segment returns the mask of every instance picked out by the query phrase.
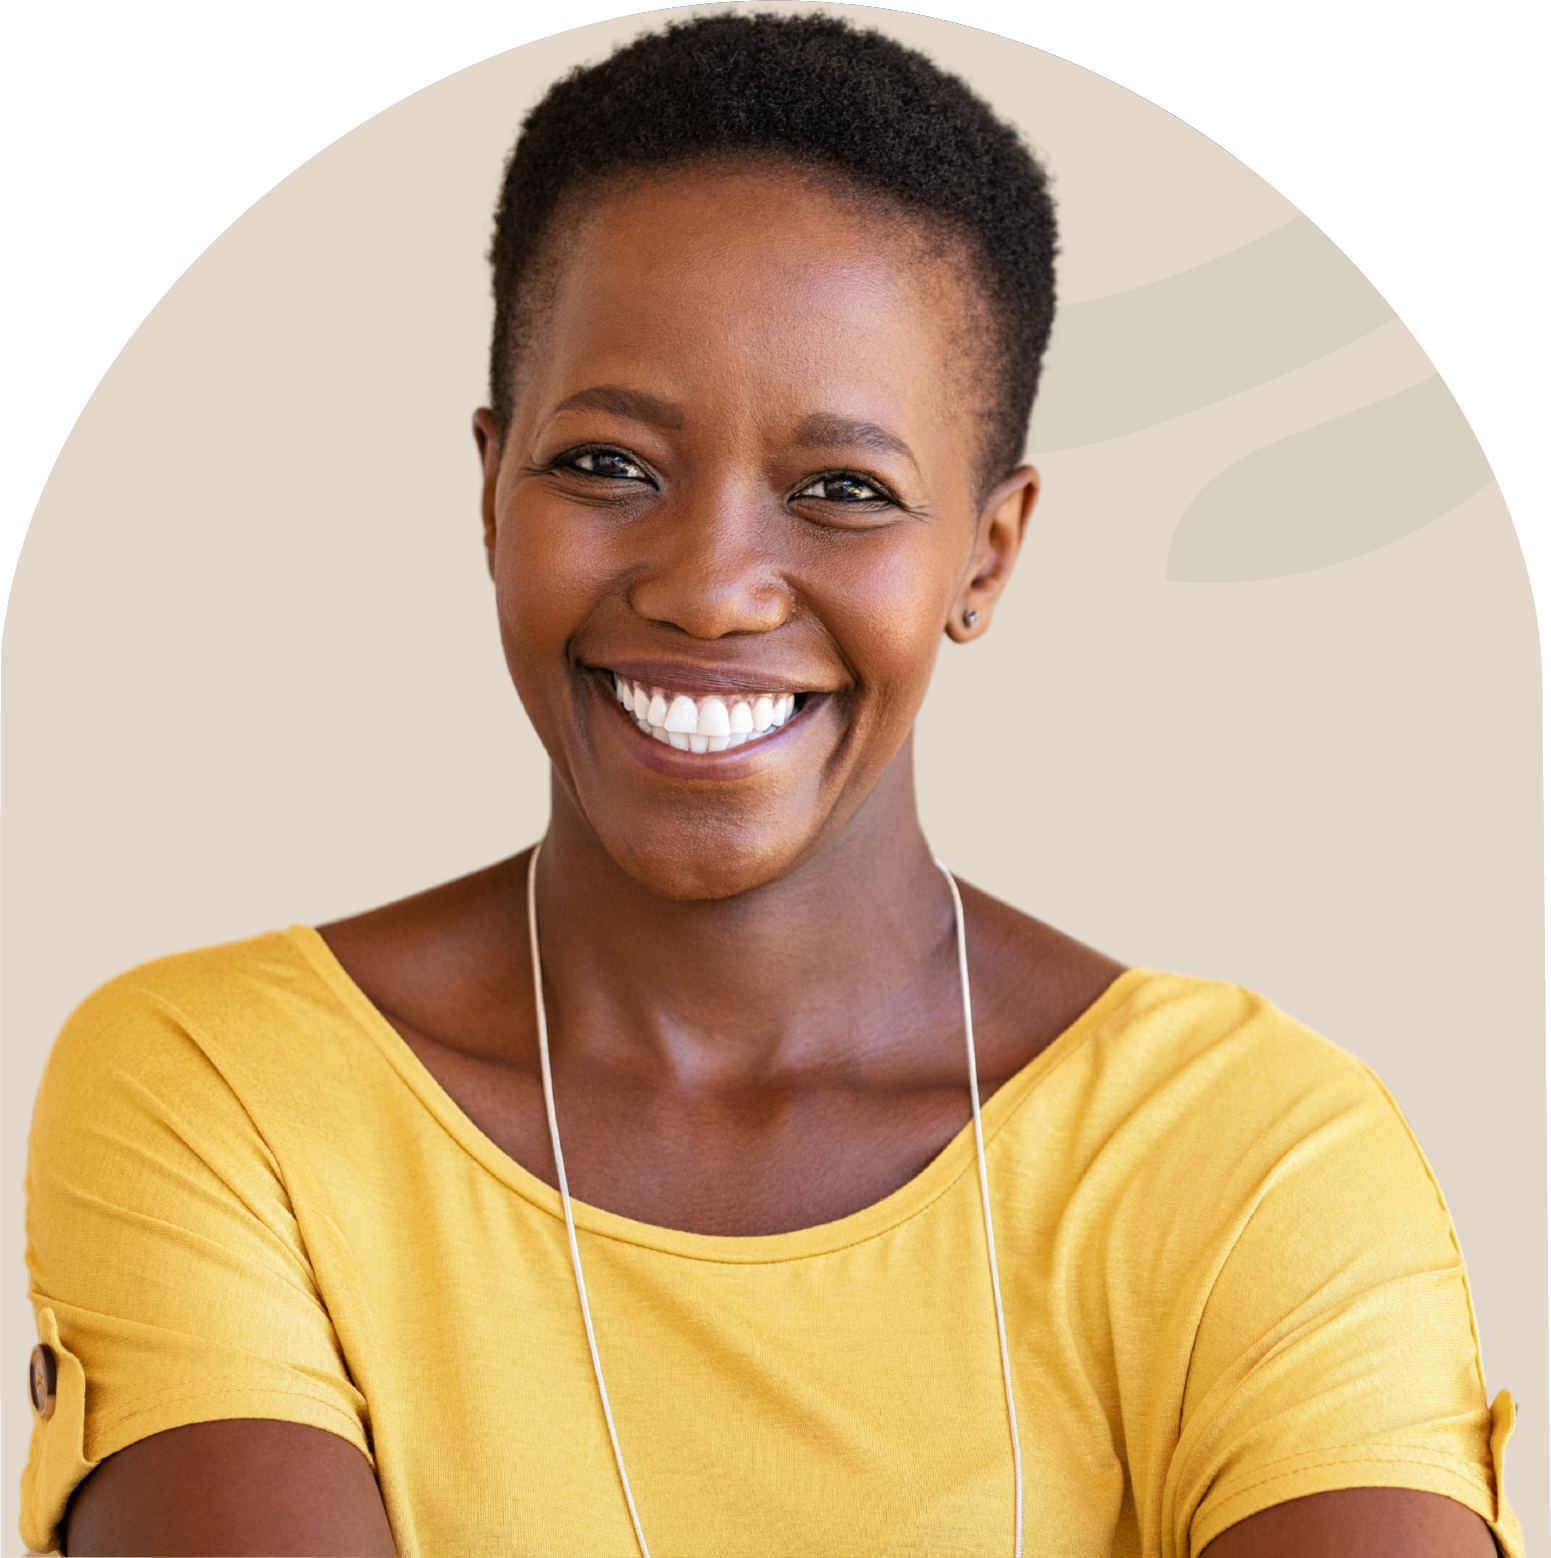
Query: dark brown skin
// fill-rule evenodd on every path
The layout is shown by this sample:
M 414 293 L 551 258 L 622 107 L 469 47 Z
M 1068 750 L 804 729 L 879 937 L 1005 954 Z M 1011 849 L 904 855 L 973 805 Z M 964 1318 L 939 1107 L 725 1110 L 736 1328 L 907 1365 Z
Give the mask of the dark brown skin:
M 1406 1489 L 1378 1488 L 1341 1490 L 1297 1499 L 1272 1507 L 1233 1526 L 1205 1548 L 1201 1558 L 1362 1558 L 1368 1554 L 1385 1558 L 1495 1558 L 1499 1549 L 1487 1526 L 1471 1509 L 1443 1496 Z
M 777 163 L 678 170 L 596 195 L 573 210 L 540 345 L 522 363 L 510 427 L 477 412 L 486 544 L 506 656 L 516 688 L 553 761 L 553 812 L 537 876 L 547 1012 L 570 1186 L 577 1198 L 648 1223 L 715 1234 L 767 1234 L 837 1219 L 877 1201 L 921 1172 L 969 1118 L 951 902 L 917 823 L 909 737 L 940 643 L 987 631 L 1038 494 L 1037 472 L 1021 466 L 986 495 L 977 483 L 984 388 L 971 352 L 980 303 L 964 258 L 911 224 Z M 539 1081 L 524 898 L 526 855 L 322 931 L 342 964 L 473 1122 L 524 1168 L 555 1182 Z M 70 1552 L 392 1552 L 368 1465 L 345 1441 L 296 1425 L 232 1421 L 180 1428 L 120 1451 L 84 1483 L 70 1513 Z M 983 894 L 964 890 L 981 1085 L 987 1095 L 1023 1067 L 1104 991 L 1120 965 Z M 1479 1517 L 1441 1497 L 1361 1489 L 1296 1501 L 1247 1520 L 1212 1544 L 1212 1555 L 1491 1555 L 1494 1543 Z M 800 714 L 774 739 L 712 756 L 679 753 L 640 734 L 607 690 L 610 671 L 695 693 L 788 690 L 808 695 Z M 835 489 L 819 480 L 842 472 L 864 484 Z
M 78 1489 L 69 1508 L 67 1551 L 72 1554 L 115 1554 L 394 1555 L 396 1550 L 371 1467 L 355 1447 L 335 1434 L 300 1424 L 254 1420 L 228 1420 L 184 1426 L 153 1435 L 108 1458 Z

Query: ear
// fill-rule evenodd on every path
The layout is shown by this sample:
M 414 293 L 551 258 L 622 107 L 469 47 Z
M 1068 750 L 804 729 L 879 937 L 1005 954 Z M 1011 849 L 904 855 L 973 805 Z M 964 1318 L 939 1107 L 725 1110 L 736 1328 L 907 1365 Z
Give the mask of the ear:
M 987 632 L 996 603 L 1010 578 L 1040 489 L 1039 472 L 1031 465 L 1020 466 L 993 489 L 979 517 L 976 543 L 944 629 L 954 642 L 967 642 Z
M 493 413 L 489 408 L 481 407 L 473 414 L 473 432 L 482 468 L 482 485 L 481 508 L 487 563 L 493 578 L 496 532 L 496 489 L 501 460 L 503 441 Z

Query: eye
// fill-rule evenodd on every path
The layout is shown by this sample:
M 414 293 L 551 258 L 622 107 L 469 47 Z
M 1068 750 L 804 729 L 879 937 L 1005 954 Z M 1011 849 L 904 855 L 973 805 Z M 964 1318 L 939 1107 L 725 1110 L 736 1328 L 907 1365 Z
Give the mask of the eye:
M 554 463 L 557 468 L 574 470 L 591 476 L 614 480 L 650 481 L 645 470 L 636 460 L 619 450 L 608 448 L 589 448 L 563 454 Z
M 798 498 L 812 498 L 845 504 L 891 502 L 891 497 L 877 484 L 855 472 L 825 473 L 813 479 L 809 484 L 794 495 Z

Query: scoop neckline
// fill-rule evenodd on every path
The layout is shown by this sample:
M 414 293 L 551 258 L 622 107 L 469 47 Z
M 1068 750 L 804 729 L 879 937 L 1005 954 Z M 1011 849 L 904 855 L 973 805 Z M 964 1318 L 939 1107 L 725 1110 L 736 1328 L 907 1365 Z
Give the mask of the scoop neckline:
M 831 1221 L 776 1233 L 747 1235 L 707 1234 L 646 1223 L 571 1197 L 576 1230 L 689 1259 L 732 1265 L 772 1264 L 828 1254 L 877 1237 L 921 1213 L 950 1189 L 975 1160 L 972 1121 L 968 1121 L 924 1168 L 882 1199 Z M 503 1185 L 557 1220 L 564 1220 L 560 1192 L 502 1150 L 472 1121 L 345 969 L 315 926 L 293 923 L 285 933 L 419 1101 L 464 1150 Z M 1155 970 L 1133 966 L 1120 972 L 1089 1006 L 981 1105 L 982 1130 L 987 1147 L 1029 1095 L 1125 1001 L 1136 986 L 1155 976 Z

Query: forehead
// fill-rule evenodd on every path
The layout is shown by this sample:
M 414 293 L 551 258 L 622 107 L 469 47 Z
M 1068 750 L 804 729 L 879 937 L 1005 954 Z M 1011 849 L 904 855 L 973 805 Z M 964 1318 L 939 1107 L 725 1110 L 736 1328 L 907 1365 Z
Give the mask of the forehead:
M 859 194 L 819 175 L 785 167 L 690 167 L 599 182 L 576 196 L 553 228 L 543 288 L 542 321 L 525 356 L 519 399 L 573 391 L 559 378 L 649 372 L 675 381 L 667 391 L 680 399 L 708 398 L 747 410 L 835 397 L 873 400 L 872 413 L 958 424 L 966 410 L 965 379 L 979 298 L 962 245 L 886 199 Z

